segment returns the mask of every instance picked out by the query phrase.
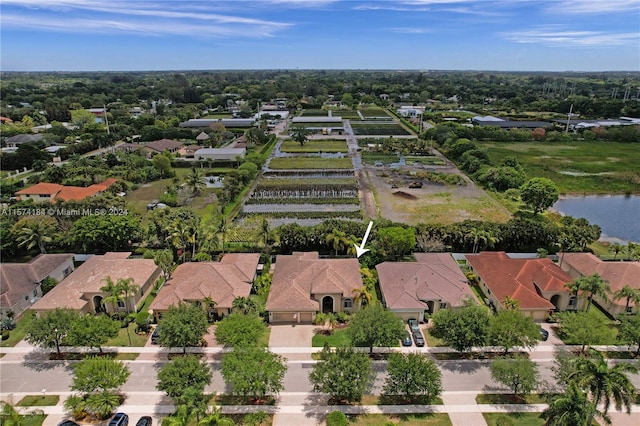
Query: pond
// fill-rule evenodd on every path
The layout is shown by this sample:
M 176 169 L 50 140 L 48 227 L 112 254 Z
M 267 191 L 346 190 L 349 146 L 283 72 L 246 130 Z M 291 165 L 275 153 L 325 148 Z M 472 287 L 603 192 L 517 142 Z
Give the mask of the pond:
M 577 218 L 586 218 L 590 223 L 599 225 L 602 230 L 602 237 L 617 238 L 626 241 L 640 242 L 640 195 L 615 195 L 613 196 L 597 196 L 569 197 L 563 198 L 554 204 L 553 209 L 567 215 Z

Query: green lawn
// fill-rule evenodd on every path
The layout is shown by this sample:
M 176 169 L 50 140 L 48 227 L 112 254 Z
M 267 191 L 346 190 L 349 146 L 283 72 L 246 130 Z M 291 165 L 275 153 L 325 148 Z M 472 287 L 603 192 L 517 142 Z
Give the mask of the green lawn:
M 432 426 L 450 426 L 452 424 L 447 413 L 437 413 L 435 414 L 413 414 L 393 415 L 377 414 L 355 415 L 348 415 L 349 425 L 360 426 L 387 426 L 390 424 L 399 424 L 405 426 L 423 426 L 427 425 Z
M 271 329 L 268 327 L 266 327 L 265 331 L 258 341 L 257 346 L 262 347 L 268 347 Z
M 513 399 L 513 395 L 507 394 L 478 394 L 476 397 L 476 402 L 479 404 L 545 404 L 549 402 L 540 394 L 532 394 L 524 396 L 517 400 Z
M 312 347 L 323 347 L 326 341 L 330 347 L 346 347 L 350 346 L 350 340 L 346 332 L 346 328 L 342 329 L 334 330 L 332 334 L 328 336 L 321 334 L 315 334 L 312 338 Z
M 129 332 L 127 335 L 127 328 L 120 328 L 118 335 L 114 338 L 109 340 L 105 346 L 112 346 L 135 347 L 143 347 L 146 343 L 148 336 L 144 334 L 143 335 L 139 335 L 135 333 L 137 326 L 135 322 L 131 322 L 128 327 Z M 131 339 L 131 343 L 129 343 L 129 336 Z
M 482 413 L 488 426 L 508 425 L 521 426 L 540 426 L 545 425 L 545 420 L 540 418 L 540 413 Z
M 428 347 L 442 347 L 446 346 L 444 342 L 439 338 L 436 337 L 431 334 L 431 329 L 428 329 L 423 333 Z
M 16 328 L 10 331 L 10 335 L 8 339 L 1 342 L 0 346 L 5 347 L 12 347 L 22 340 L 26 335 L 26 331 L 27 325 L 33 316 L 33 312 L 28 309 L 16 323 Z
M 407 399 L 401 396 L 395 395 L 363 395 L 360 405 L 406 405 L 410 404 L 425 405 L 443 405 L 443 400 L 439 397 L 429 401 L 424 395 L 417 396 Z
M 281 146 L 281 151 L 291 153 L 315 153 L 319 152 L 334 153 L 340 152 L 344 153 L 348 152 L 348 148 L 344 140 L 310 140 L 301 145 L 297 142 L 290 140 L 285 140 Z
M 29 416 L 24 416 L 24 423 L 22 423 L 22 426 L 41 426 L 47 416 L 48 415 L 41 414 L 37 414 L 39 415 Z
M 502 142 L 478 142 L 478 145 L 487 150 L 493 164 L 500 164 L 506 156 L 515 156 L 524 168 L 527 178 L 538 177 L 545 177 L 554 181 L 562 194 L 606 194 L 639 193 L 637 181 L 640 177 L 640 164 L 637 160 L 638 156 L 638 144 L 609 142 L 571 142 L 567 143 L 547 142 L 522 142 L 518 143 Z
M 25 395 L 15 406 L 55 406 L 59 402 L 60 396 L 58 395 Z
M 350 158 L 332 158 L 310 157 L 295 157 L 291 158 L 280 157 L 271 159 L 268 167 L 275 170 L 288 169 L 352 169 L 352 163 Z

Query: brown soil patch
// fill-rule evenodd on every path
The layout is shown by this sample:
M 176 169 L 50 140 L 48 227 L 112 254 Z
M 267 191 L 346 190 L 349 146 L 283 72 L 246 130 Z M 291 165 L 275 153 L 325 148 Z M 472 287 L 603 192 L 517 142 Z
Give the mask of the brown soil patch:
M 407 193 L 403 191 L 397 191 L 393 193 L 394 196 L 408 200 L 417 200 L 417 197 L 414 195 Z

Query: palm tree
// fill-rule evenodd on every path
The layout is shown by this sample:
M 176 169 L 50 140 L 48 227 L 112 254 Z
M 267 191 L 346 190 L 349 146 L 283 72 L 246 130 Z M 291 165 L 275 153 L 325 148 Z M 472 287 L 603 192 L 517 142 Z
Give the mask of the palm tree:
M 138 292 L 140 288 L 134 283 L 133 278 L 122 278 L 118 280 L 116 285 L 119 287 L 121 293 L 124 297 L 127 310 L 127 314 L 131 312 L 130 305 L 134 305 L 135 310 L 135 300 L 134 298 Z
M 25 246 L 30 250 L 37 246 L 42 254 L 46 254 L 45 243 L 51 243 L 55 232 L 57 223 L 55 219 L 51 217 L 30 218 L 32 217 L 22 219 L 15 224 L 12 229 L 19 247 Z
M 207 315 L 208 322 L 213 322 L 214 318 L 215 308 L 216 302 L 209 296 L 207 296 L 202 300 L 201 305 Z
M 615 242 L 611 244 L 609 248 L 609 252 L 613 252 L 614 253 L 614 257 L 613 260 L 615 261 L 617 256 L 619 253 L 624 251 L 626 247 L 617 242 Z
M 103 391 L 101 392 L 89 395 L 86 399 L 86 410 L 95 414 L 100 418 L 108 418 L 120 404 L 120 397 L 118 394 L 107 391 Z
M 356 248 L 357 240 L 355 236 L 351 235 L 346 239 L 346 255 L 349 256 L 356 256 L 357 252 Z
M 518 310 L 519 308 L 519 301 L 515 299 L 513 299 L 508 295 L 507 295 L 502 303 L 505 309 L 508 310 Z
M 234 423 L 232 419 L 223 416 L 219 408 L 213 406 L 213 409 L 204 417 L 198 422 L 198 425 L 203 426 L 234 426 Z
M 26 414 L 20 414 L 10 402 L 0 401 L 0 424 L 4 426 L 24 426 L 29 425 L 35 423 L 34 417 L 43 414 L 43 410 L 35 410 L 31 411 Z
M 191 173 L 186 177 L 186 181 L 187 185 L 192 191 L 193 195 L 198 195 L 206 186 L 205 179 L 200 170 L 195 168 L 191 168 Z
M 112 313 L 115 313 L 119 301 L 123 300 L 122 295 L 121 289 L 113 280 L 109 275 L 102 280 L 106 284 L 99 290 L 107 294 L 107 296 L 103 298 L 103 303 L 112 303 Z
M 257 305 L 253 300 L 248 297 L 240 297 L 235 298 L 232 303 L 232 310 L 241 312 L 244 314 L 257 313 Z
M 226 218 L 222 217 L 219 224 L 218 225 L 217 229 L 217 233 L 221 235 L 222 249 L 222 254 L 226 253 L 225 252 L 225 246 L 226 234 L 228 230 L 227 225 Z
M 640 303 L 640 290 L 634 288 L 626 284 L 625 286 L 613 294 L 613 300 L 616 301 L 625 298 L 626 300 L 625 313 L 630 312 L 628 311 L 631 300 L 637 305 Z
M 352 289 L 352 292 L 356 301 L 359 301 L 360 307 L 370 304 L 373 299 L 373 296 L 370 290 L 365 286 L 360 288 L 356 288 Z
M 488 247 L 492 248 L 499 241 L 497 237 L 495 237 L 488 231 L 482 229 L 474 228 L 469 231 L 467 235 L 473 242 L 473 253 L 475 253 L 479 250 Z
M 591 426 L 593 417 L 598 416 L 606 424 L 611 424 L 609 417 L 605 414 L 599 411 L 594 403 L 590 402 L 587 394 L 580 389 L 575 383 L 570 383 L 565 393 L 561 393 L 555 396 L 548 406 L 541 415 L 542 418 L 547 420 L 546 426 Z
M 339 251 L 343 250 L 349 242 L 347 238 L 346 233 L 340 230 L 334 228 L 333 231 L 326 236 L 326 241 L 335 251 L 335 255 L 337 256 Z
M 174 264 L 173 253 L 168 249 L 157 251 L 154 257 L 154 261 L 156 265 L 160 266 L 163 271 L 163 276 L 164 274 L 165 281 L 169 279 Z
M 600 296 L 604 301 L 608 300 L 608 296 L 611 292 L 611 286 L 597 273 L 592 274 L 594 275 L 580 277 L 576 280 L 579 284 L 579 289 L 589 293 L 587 306 L 585 310 L 589 311 L 594 295 Z
M 635 387 L 626 373 L 636 374 L 639 368 L 629 363 L 619 363 L 610 367 L 607 361 L 601 353 L 591 349 L 589 358 L 579 357 L 572 361 L 573 371 L 568 377 L 568 382 L 574 382 L 581 388 L 588 391 L 593 404 L 597 405 L 602 403 L 604 407 L 604 414 L 606 415 L 612 402 L 619 412 L 625 406 L 627 413 L 631 413 L 631 407 L 634 403 L 636 395 Z
M 186 405 L 179 405 L 176 410 L 173 414 L 163 419 L 161 425 L 164 426 L 188 426 L 190 422 L 191 418 L 191 414 L 188 409 Z

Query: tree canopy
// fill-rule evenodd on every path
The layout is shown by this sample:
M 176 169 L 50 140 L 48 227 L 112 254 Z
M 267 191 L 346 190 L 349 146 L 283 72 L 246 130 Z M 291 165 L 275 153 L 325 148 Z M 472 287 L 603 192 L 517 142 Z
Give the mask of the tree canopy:
M 157 389 L 164 392 L 173 400 L 176 405 L 187 405 L 189 399 L 193 397 L 193 392 L 188 392 L 191 390 L 202 395 L 206 386 L 210 384 L 212 379 L 212 372 L 207 363 L 201 361 L 195 356 L 189 355 L 187 356 L 179 357 L 172 360 L 161 368 L 158 373 L 158 378 Z
M 460 352 L 468 351 L 475 346 L 481 346 L 486 344 L 489 334 L 490 329 L 489 324 L 490 318 L 487 308 L 476 305 L 472 305 L 460 309 L 452 310 L 446 309 L 440 310 L 433 315 L 433 335 L 440 338 L 449 346 Z
M 441 372 L 433 361 L 418 353 L 409 353 L 405 354 L 393 353 L 389 358 L 387 366 L 387 377 L 383 389 L 383 393 L 390 396 L 401 395 L 408 398 L 418 395 L 425 395 L 429 401 L 432 401 L 440 395 L 442 388 Z
M 197 346 L 207 330 L 208 324 L 206 314 L 203 310 L 196 306 L 185 303 L 181 303 L 170 307 L 163 315 L 159 323 L 161 330 L 159 338 L 159 344 L 164 347 L 182 347 L 185 354 L 187 346 Z
M 404 326 L 401 320 L 392 312 L 383 308 L 381 304 L 370 304 L 356 312 L 351 318 L 347 332 L 353 346 L 368 347 L 372 351 L 373 347 L 382 347 L 397 346 L 404 333 Z
M 321 360 L 315 364 L 309 376 L 315 392 L 328 393 L 334 401 L 359 402 L 364 393 L 371 388 L 373 380 L 372 362 L 367 354 L 356 352 L 350 348 L 337 348 L 333 353 L 326 345 L 321 354 Z
M 266 327 L 261 318 L 254 314 L 244 314 L 239 312 L 230 314 L 217 324 L 215 332 L 215 336 L 217 343 L 221 344 L 228 347 L 233 347 L 256 346 L 259 340 L 265 331 Z
M 26 340 L 30 343 L 46 348 L 55 348 L 58 354 L 60 351 L 60 346 L 64 344 L 73 324 L 79 316 L 78 313 L 69 309 L 57 308 L 32 319 L 28 322 Z
M 537 388 L 539 376 L 536 364 L 527 358 L 521 357 L 517 357 L 513 359 L 498 359 L 492 362 L 490 367 L 491 373 L 491 377 L 496 381 L 509 387 L 515 396 L 525 395 Z
M 284 388 L 283 381 L 287 368 L 283 357 L 273 353 L 264 348 L 247 347 L 243 348 L 236 348 L 231 352 L 225 354 L 222 359 L 221 372 L 226 384 L 231 386 L 233 394 L 252 396 L 257 399 L 262 399 L 269 394 L 277 394 Z
M 559 191 L 554 182 L 549 179 L 540 177 L 535 177 L 526 182 L 525 184 L 520 187 L 520 196 L 525 205 L 536 214 L 541 212 L 552 206 L 559 199 Z
M 540 336 L 539 326 L 534 322 L 532 318 L 526 316 L 518 310 L 512 309 L 505 309 L 500 311 L 495 315 L 490 318 L 489 337 L 491 344 L 503 347 L 506 355 L 510 348 L 519 346 L 522 347 L 531 347 L 535 346 Z

